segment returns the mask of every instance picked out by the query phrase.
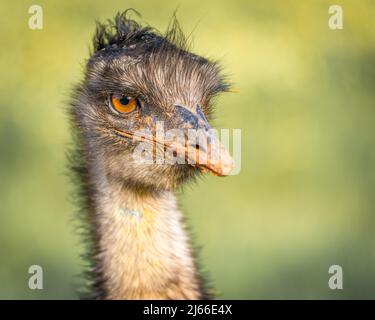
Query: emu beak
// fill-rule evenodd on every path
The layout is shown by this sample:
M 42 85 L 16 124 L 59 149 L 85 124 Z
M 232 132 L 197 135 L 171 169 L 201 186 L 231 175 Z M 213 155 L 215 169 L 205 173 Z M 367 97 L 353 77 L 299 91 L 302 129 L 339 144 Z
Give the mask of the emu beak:
M 183 158 L 190 165 L 201 168 L 204 171 L 208 171 L 218 176 L 225 176 L 229 175 L 234 166 L 234 161 L 224 146 L 217 138 L 198 104 L 194 113 L 189 109 L 176 105 L 176 118 L 173 122 L 177 121 L 177 129 L 183 130 L 183 139 L 165 139 L 164 134 L 160 139 L 156 133 L 156 137 L 151 134 L 151 136 L 142 134 L 138 135 L 133 132 L 126 132 L 117 129 L 113 129 L 116 134 L 124 138 L 147 142 L 155 147 L 157 145 L 162 146 L 165 150 L 172 149 L 174 154 L 176 153 L 179 159 Z
M 209 171 L 215 175 L 220 176 L 225 176 L 229 175 L 234 166 L 234 162 L 228 151 L 215 135 L 211 127 L 198 104 L 194 113 L 189 109 L 176 105 L 176 110 L 178 115 L 181 129 L 187 130 L 188 134 L 187 140 L 184 145 L 178 144 L 176 146 L 179 152 L 179 148 L 183 152 L 188 163 L 194 166 L 199 167 L 205 171 Z

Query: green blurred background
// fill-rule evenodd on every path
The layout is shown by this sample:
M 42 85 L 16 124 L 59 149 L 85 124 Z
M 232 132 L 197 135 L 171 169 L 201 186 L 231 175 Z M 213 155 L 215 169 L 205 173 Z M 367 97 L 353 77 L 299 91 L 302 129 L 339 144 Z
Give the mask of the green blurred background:
M 193 31 L 194 51 L 222 61 L 226 73 L 230 75 L 238 92 L 224 95 L 217 102 L 217 127 L 242 128 L 242 168 L 240 174 L 224 179 L 208 177 L 184 190 L 181 201 L 194 231 L 197 244 L 203 245 L 201 260 L 223 298 L 289 298 L 375 298 L 375 219 L 374 215 L 375 159 L 375 1 L 369 1 L 142 1 L 9 1 L 1 3 L 0 94 L 0 298 L 44 299 L 77 298 L 75 289 L 81 282 L 78 276 L 84 263 L 79 257 L 83 247 L 75 231 L 74 208 L 69 194 L 73 189 L 67 176 L 65 151 L 70 141 L 69 127 L 65 110 L 71 88 L 81 77 L 96 19 L 104 20 L 129 7 L 133 7 L 142 13 L 142 20 L 161 30 L 165 29 L 174 10 L 178 8 L 177 14 L 187 34 Z M 339 3 L 344 9 L 344 29 L 333 31 L 328 28 L 328 6 Z M 28 285 L 28 267 L 34 263 L 44 268 L 44 290 L 29 290 Z M 32 31 L 28 27 L 28 7 L 33 4 L 42 5 L 44 12 L 44 29 Z M 344 289 L 332 291 L 328 287 L 328 267 L 334 264 L 342 265 L 344 272 Z

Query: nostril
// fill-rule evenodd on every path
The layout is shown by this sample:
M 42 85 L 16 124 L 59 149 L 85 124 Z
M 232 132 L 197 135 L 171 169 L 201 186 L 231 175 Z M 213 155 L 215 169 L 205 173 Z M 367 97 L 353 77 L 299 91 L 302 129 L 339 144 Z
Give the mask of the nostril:
M 201 142 L 192 142 L 188 145 L 190 150 L 195 150 L 197 152 L 204 152 L 202 153 L 206 152 L 206 149 L 207 147 L 203 141 L 203 143 Z

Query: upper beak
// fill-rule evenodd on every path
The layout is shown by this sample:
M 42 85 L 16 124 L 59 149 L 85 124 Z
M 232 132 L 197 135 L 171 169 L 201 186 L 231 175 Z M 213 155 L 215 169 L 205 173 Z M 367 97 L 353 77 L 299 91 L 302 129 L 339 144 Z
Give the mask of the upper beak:
M 175 105 L 180 124 L 180 128 L 188 132 L 188 136 L 184 144 L 178 142 L 174 145 L 177 150 L 183 152 L 189 164 L 200 167 L 205 170 L 207 170 L 218 176 L 228 176 L 234 166 L 233 160 L 228 151 L 215 135 L 211 127 L 199 106 L 197 105 L 194 113 L 189 109 Z

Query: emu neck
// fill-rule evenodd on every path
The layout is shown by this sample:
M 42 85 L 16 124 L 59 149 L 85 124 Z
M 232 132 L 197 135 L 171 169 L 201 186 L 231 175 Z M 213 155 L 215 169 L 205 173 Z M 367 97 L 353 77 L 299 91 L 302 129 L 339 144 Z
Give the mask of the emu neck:
M 95 203 L 96 209 L 95 216 L 98 235 L 99 256 L 104 282 L 105 299 L 200 299 L 202 295 L 192 252 L 182 221 L 182 215 L 177 206 L 174 194 L 168 191 L 164 191 L 157 194 L 139 194 L 117 183 L 101 182 Z

